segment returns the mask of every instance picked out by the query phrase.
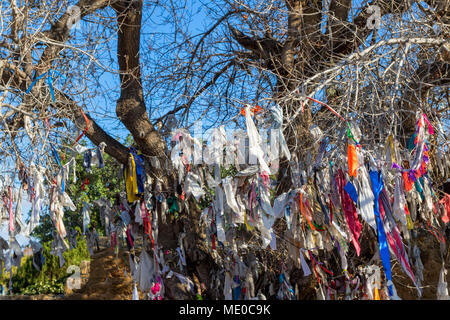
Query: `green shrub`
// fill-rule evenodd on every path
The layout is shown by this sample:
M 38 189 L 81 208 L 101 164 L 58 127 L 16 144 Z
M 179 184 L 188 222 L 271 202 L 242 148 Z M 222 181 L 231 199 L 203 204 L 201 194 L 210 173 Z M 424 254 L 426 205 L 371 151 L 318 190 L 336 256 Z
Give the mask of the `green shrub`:
M 60 267 L 59 257 L 51 254 L 51 245 L 52 241 L 43 242 L 43 253 L 45 261 L 41 271 L 37 271 L 33 265 L 32 257 L 26 257 L 22 259 L 21 268 L 17 268 L 13 267 L 12 288 L 14 294 L 23 294 L 27 295 L 42 294 L 63 294 L 65 281 L 71 274 L 67 274 L 67 269 L 72 265 L 80 266 L 82 261 L 91 259 L 87 247 L 86 240 L 78 236 L 77 239 L 77 246 L 71 250 L 67 250 L 63 254 L 65 261 L 64 265 Z M 7 285 L 9 281 L 9 273 L 3 272 L 0 281 L 3 285 Z

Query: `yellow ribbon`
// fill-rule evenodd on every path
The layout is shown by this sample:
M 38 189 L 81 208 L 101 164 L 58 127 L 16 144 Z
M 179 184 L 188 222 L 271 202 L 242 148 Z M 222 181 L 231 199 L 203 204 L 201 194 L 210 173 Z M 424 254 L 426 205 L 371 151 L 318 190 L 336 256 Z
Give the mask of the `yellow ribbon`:
M 378 288 L 375 287 L 374 292 L 374 300 L 381 300 L 380 297 L 379 293 Z
M 251 231 L 255 228 L 251 226 L 248 223 L 247 217 L 247 213 L 245 211 L 244 214 L 244 222 L 246 226 L 247 230 L 247 231 Z
M 396 162 L 395 157 L 395 153 L 393 141 L 393 136 L 391 135 L 388 136 L 385 147 L 386 154 L 389 146 L 390 148 L 390 153 L 391 163 L 392 163 Z
M 407 226 L 408 230 L 410 230 L 414 229 L 414 224 L 410 216 L 408 215 L 406 215 Z
M 133 202 L 139 199 L 139 197 L 137 197 L 138 190 L 137 183 L 137 178 L 136 167 L 133 155 L 130 152 L 129 157 L 130 155 L 131 165 L 131 173 L 128 163 L 125 167 L 125 179 L 126 187 L 128 202 L 132 203 Z

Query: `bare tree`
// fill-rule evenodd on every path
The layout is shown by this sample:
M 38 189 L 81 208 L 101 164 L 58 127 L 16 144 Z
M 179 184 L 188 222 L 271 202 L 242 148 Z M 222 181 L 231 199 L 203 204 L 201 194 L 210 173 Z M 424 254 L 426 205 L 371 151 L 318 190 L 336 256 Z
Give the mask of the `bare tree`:
M 195 121 L 202 119 L 211 126 L 222 124 L 242 126 L 238 113 L 245 104 L 258 104 L 266 108 L 272 103 L 282 106 L 285 120 L 283 126 L 290 150 L 307 171 L 311 171 L 310 161 L 317 155 L 318 147 L 310 133 L 311 125 L 317 125 L 328 139 L 330 156 L 341 152 L 348 122 L 357 123 L 361 129 L 361 143 L 371 150 L 381 150 L 387 136 L 394 135 L 403 151 L 414 130 L 417 110 L 425 111 L 440 137 L 431 143 L 432 152 L 447 142 L 448 114 L 448 95 L 450 51 L 449 42 L 449 1 L 422 1 L 386 0 L 362 1 L 359 8 L 352 0 L 295 0 L 245 1 L 229 0 L 199 1 L 81 0 L 77 2 L 12 0 L 7 7 L 2 7 L 0 55 L 1 88 L 0 111 L 2 131 L 0 138 L 4 172 L 9 172 L 13 182 L 19 164 L 28 165 L 33 162 L 47 168 L 47 178 L 50 182 L 58 168 L 51 147 L 58 147 L 61 155 L 74 148 L 74 128 L 78 129 L 94 144 L 106 143 L 105 151 L 122 164 L 127 165 L 129 150 L 108 132 L 128 131 L 145 159 L 153 184 L 160 182 L 167 195 L 175 195 L 178 185 L 175 172 L 170 163 L 168 141 L 163 131 L 175 127 L 190 128 Z M 205 246 L 199 225 L 200 213 L 194 202 L 190 201 L 183 217 L 170 223 L 159 222 L 158 246 L 162 249 L 174 248 L 181 234 L 186 233 L 186 254 L 191 266 L 187 276 L 203 284 L 211 283 L 212 271 L 223 267 L 225 251 L 217 258 Z M 286 238 L 280 254 L 258 249 L 250 253 L 268 260 L 266 273 L 271 276 L 291 245 Z M 283 179 L 289 169 L 288 161 L 284 161 L 278 179 L 283 182 L 278 194 L 292 186 L 289 179 Z M 188 296 L 168 279 L 168 296 L 175 299 Z M 308 97 L 324 101 L 342 118 L 337 117 L 325 104 L 313 104 Z M 261 272 L 257 287 L 267 293 L 264 276 Z M 209 297 L 216 298 L 223 294 L 204 289 Z M 446 178 L 435 174 L 434 179 L 440 185 Z M 115 114 L 109 105 L 116 101 Z M 155 158 L 162 166 L 153 165 Z M 280 221 L 280 234 L 285 230 Z M 101 79 L 108 79 L 112 83 L 103 83 Z M 199 16 L 206 22 L 199 23 Z

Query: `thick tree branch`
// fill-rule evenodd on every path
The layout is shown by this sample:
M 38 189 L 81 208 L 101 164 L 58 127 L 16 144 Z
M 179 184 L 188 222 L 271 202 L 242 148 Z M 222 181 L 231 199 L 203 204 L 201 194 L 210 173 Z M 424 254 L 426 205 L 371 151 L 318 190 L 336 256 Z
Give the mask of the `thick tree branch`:
M 90 124 L 89 128 L 85 134 L 93 143 L 97 145 L 104 141 L 107 145 L 105 151 L 124 165 L 127 161 L 127 148 L 122 145 L 116 140 L 110 136 L 89 116 Z M 5 62 L 0 65 L 2 71 L 1 75 L 2 83 L 7 84 L 11 78 L 10 86 L 24 92 L 29 84 L 31 74 L 27 75 L 25 72 L 18 68 L 10 65 Z M 70 16 L 67 11 L 47 33 L 52 40 L 60 42 L 67 42 L 70 33 L 67 22 Z M 37 75 L 47 72 L 50 67 L 52 62 L 63 48 L 63 46 L 48 44 L 41 57 L 37 69 Z M 75 123 L 79 129 L 84 130 L 85 126 L 85 120 L 79 108 L 74 101 L 65 95 L 57 93 L 57 101 L 63 105 L 56 104 L 57 108 L 68 108 L 75 113 Z M 112 2 L 109 0 L 94 0 L 96 1 L 81 0 L 77 4 L 81 11 L 80 18 L 106 6 Z M 17 113 L 13 122 L 15 131 L 24 126 L 23 113 Z M 36 93 L 40 90 L 36 86 L 32 92 Z M 32 71 L 29 67 L 27 71 Z
M 127 164 L 128 154 L 128 148 L 123 145 L 107 133 L 88 115 L 89 123 L 89 127 L 85 134 L 95 145 L 99 145 L 102 142 L 106 143 L 105 152 L 117 160 L 120 164 Z M 79 107 L 74 103 L 73 104 L 72 110 L 76 110 L 75 113 L 75 123 L 77 127 L 81 130 L 85 130 L 86 124 L 84 117 L 81 112 Z
M 139 52 L 140 46 L 141 25 L 142 13 L 142 1 L 129 0 L 125 1 L 116 2 L 113 7 L 116 11 L 119 30 L 118 33 L 118 45 L 117 50 L 118 62 L 120 70 L 121 93 L 116 106 L 116 113 L 119 118 L 132 135 L 140 150 L 145 157 L 157 157 L 160 163 L 166 163 L 167 159 L 167 146 L 163 138 L 150 122 L 143 96 L 143 91 L 141 81 L 140 56 Z M 160 179 L 161 179 L 166 188 L 173 187 L 174 176 L 172 172 L 168 172 L 162 168 L 152 168 L 152 173 Z
M 68 21 L 70 17 L 70 13 L 66 11 L 62 16 L 52 27 L 47 33 L 51 40 L 60 42 L 65 43 L 68 39 L 70 35 L 70 29 L 68 26 Z M 36 69 L 38 75 L 47 72 L 51 65 L 53 61 L 59 53 L 63 48 L 62 46 L 57 46 L 49 44 L 41 56 L 40 60 Z M 115 0 L 81 0 L 76 4 L 80 9 L 80 19 L 87 15 L 92 13 L 99 9 L 104 8 L 110 4 L 115 2 Z
M 270 38 L 253 38 L 246 35 L 242 33 L 242 32 L 231 26 L 229 26 L 231 32 L 233 37 L 240 45 L 246 49 L 251 51 L 261 58 L 261 59 L 265 59 L 270 58 L 271 55 L 276 56 L 280 54 L 282 50 L 282 46 L 277 40 Z

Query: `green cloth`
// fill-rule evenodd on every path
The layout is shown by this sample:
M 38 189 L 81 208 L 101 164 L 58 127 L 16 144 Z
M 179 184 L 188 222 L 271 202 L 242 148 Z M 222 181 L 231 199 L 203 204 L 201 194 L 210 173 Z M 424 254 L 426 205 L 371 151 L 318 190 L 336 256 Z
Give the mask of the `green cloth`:
M 169 213 L 172 213 L 179 212 L 179 208 L 178 204 L 177 199 L 176 197 L 170 197 L 168 198 L 167 199 L 167 203 L 169 207 Z

